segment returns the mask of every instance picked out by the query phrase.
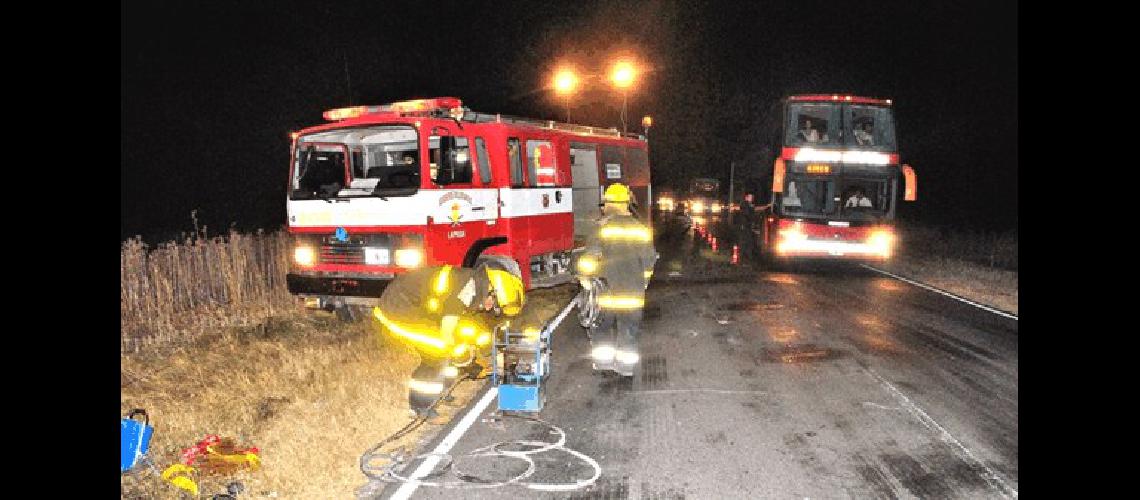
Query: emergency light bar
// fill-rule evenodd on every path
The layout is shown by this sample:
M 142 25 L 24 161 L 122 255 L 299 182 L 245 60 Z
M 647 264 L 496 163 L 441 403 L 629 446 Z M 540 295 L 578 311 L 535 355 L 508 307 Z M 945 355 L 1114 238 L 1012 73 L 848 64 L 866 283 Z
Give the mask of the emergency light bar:
M 451 111 L 462 107 L 462 101 L 455 97 L 440 97 L 436 98 L 408 100 L 379 105 L 356 106 L 332 109 L 324 112 L 322 116 L 328 121 L 340 121 L 372 113 L 400 113 L 429 112 L 439 110 L 446 110 Z

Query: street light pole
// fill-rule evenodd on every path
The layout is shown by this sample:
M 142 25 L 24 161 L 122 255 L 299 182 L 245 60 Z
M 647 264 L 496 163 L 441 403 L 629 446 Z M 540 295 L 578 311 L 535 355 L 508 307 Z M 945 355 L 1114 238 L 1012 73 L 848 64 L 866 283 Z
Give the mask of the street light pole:
M 627 115 L 628 101 L 628 93 L 629 89 L 634 83 L 637 71 L 636 67 L 631 61 L 625 60 L 619 60 L 613 66 L 610 75 L 611 80 L 614 86 L 621 90 L 623 99 L 621 112 L 622 130 L 623 135 L 628 133 Z
M 730 181 L 728 203 L 728 208 L 729 212 L 728 221 L 731 226 L 733 220 L 733 216 L 732 205 L 734 198 L 733 194 L 734 190 L 734 177 L 735 163 L 733 160 L 730 164 Z
M 627 115 L 627 111 L 628 91 L 623 89 L 623 104 L 622 109 L 621 118 L 623 129 L 623 135 L 627 133 L 627 121 L 626 117 Z

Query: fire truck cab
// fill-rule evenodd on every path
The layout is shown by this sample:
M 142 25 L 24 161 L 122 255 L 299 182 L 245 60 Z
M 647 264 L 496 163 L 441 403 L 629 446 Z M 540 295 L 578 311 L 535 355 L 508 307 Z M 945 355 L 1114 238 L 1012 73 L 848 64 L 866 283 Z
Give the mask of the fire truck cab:
M 646 138 L 610 129 L 472 112 L 457 98 L 445 97 L 335 109 L 323 113 L 328 123 L 291 133 L 292 149 L 287 198 L 288 228 L 293 237 L 292 266 L 287 276 L 288 292 L 303 298 L 307 307 L 327 309 L 374 305 L 394 275 L 420 266 L 445 264 L 471 266 L 481 259 L 497 259 L 518 274 L 530 288 L 572 281 L 569 271 L 570 255 L 600 214 L 601 193 L 611 182 L 629 184 L 640 207 L 648 207 L 651 191 Z
M 900 187 L 905 201 L 916 200 L 916 176 L 909 165 L 900 165 L 891 101 L 848 95 L 792 95 L 783 101 L 782 122 L 772 128 L 778 130 L 776 154 L 770 173 L 770 188 L 760 202 L 764 208 L 756 238 L 764 256 L 782 259 L 808 257 L 879 260 L 889 259 L 894 249 L 895 239 L 893 227 Z

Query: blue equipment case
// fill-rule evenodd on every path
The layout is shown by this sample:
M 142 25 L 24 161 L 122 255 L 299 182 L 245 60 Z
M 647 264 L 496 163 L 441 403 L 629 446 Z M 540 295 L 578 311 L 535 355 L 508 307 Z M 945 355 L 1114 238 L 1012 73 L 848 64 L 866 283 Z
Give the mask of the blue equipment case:
M 121 419 L 121 473 L 125 472 L 137 465 L 142 457 L 147 453 L 153 432 L 153 427 L 149 425 L 149 417 L 144 409 L 134 409 L 125 417 Z M 142 415 L 145 420 L 141 422 L 133 418 L 137 415 Z

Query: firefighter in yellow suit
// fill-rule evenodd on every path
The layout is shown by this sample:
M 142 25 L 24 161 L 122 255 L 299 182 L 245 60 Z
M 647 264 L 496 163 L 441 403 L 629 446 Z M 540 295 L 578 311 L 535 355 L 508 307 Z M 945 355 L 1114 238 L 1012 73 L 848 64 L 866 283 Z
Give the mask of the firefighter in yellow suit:
M 638 339 L 646 289 L 657 257 L 650 228 L 634 217 L 631 208 L 632 197 L 628 187 L 618 183 L 607 187 L 604 194 L 603 216 L 599 219 L 587 242 L 585 251 L 577 256 L 574 267 L 582 281 L 597 286 L 596 298 L 599 311 L 597 322 L 591 332 L 591 353 L 595 370 L 612 370 L 624 376 L 632 376 L 640 358 Z
M 524 286 L 517 274 L 496 260 L 483 261 L 473 269 L 447 265 L 421 268 L 397 276 L 386 288 L 378 306 L 373 309 L 373 316 L 388 333 L 412 345 L 420 355 L 421 361 L 409 383 L 409 403 L 416 414 L 426 413 L 446 388 L 463 370 L 482 371 L 475 359 L 488 353 L 495 325 L 520 315 L 525 304 Z

